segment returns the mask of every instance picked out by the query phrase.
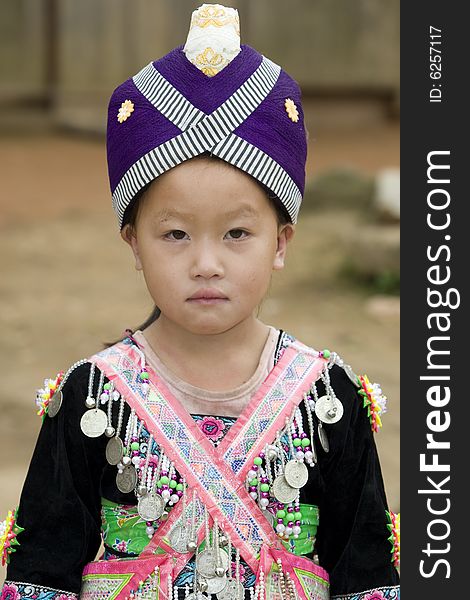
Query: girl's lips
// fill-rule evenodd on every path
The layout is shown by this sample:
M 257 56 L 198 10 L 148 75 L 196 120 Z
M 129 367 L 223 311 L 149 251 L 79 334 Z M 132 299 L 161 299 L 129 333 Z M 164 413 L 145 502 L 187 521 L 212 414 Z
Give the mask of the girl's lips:
M 192 303 L 203 304 L 218 304 L 223 303 L 228 301 L 228 298 L 217 298 L 211 297 L 213 298 L 200 297 L 202 298 L 189 298 L 188 301 Z
M 209 288 L 203 289 L 196 291 L 192 296 L 188 298 L 188 301 L 223 301 L 228 299 L 223 293 L 216 289 Z

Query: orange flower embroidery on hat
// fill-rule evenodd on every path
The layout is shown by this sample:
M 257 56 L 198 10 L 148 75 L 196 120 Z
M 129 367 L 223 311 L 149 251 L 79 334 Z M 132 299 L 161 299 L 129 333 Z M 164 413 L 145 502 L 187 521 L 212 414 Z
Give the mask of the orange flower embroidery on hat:
M 299 114 L 296 106 L 292 99 L 289 98 L 285 100 L 285 107 L 288 115 L 290 119 L 294 122 L 298 122 L 299 118 Z
M 128 100 L 126 100 L 126 101 L 122 103 L 117 116 L 119 123 L 126 121 L 134 110 L 134 105 L 132 101 Z

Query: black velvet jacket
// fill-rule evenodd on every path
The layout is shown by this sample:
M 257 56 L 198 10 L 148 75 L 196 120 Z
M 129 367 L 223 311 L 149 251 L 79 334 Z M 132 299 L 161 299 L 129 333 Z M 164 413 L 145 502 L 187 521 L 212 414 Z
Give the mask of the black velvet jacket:
M 80 430 L 80 419 L 85 410 L 90 364 L 84 364 L 73 371 L 63 389 L 63 405 L 56 417 L 44 419 L 20 500 L 17 521 L 24 530 L 18 537 L 19 545 L 11 557 L 7 572 L 7 582 L 22 582 L 78 594 L 81 586 L 81 573 L 86 563 L 95 559 L 100 546 L 100 520 L 101 496 L 121 504 L 136 504 L 136 495 L 119 493 L 115 483 L 116 469 L 108 464 L 105 457 L 106 437 L 88 438 Z M 377 451 L 366 410 L 356 388 L 341 368 L 335 365 L 330 371 L 331 385 L 344 406 L 344 415 L 338 423 L 324 426 L 329 439 L 330 451 L 326 454 L 317 443 L 318 464 L 310 472 L 309 481 L 301 490 L 301 502 L 319 506 L 320 518 L 316 546 L 320 564 L 330 575 L 331 595 L 341 597 L 351 594 L 354 600 L 366 597 L 366 591 L 383 588 L 384 598 L 398 598 L 398 574 L 391 561 L 391 548 L 386 515 L 387 505 Z M 126 403 L 124 417 L 125 424 L 130 409 Z M 317 384 L 320 396 L 324 389 L 320 380 Z

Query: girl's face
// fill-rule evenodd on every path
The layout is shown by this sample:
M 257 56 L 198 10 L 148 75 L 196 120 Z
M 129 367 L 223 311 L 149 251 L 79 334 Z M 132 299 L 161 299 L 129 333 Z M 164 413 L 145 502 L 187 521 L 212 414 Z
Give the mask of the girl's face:
M 155 180 L 141 200 L 135 228 L 128 225 L 122 230 L 122 237 L 132 246 L 138 270 L 142 270 L 150 294 L 161 311 L 161 318 L 167 319 L 174 325 L 194 334 L 215 334 L 222 333 L 253 317 L 255 310 L 267 292 L 272 270 L 283 269 L 287 243 L 295 231 L 291 224 L 279 226 L 274 210 L 261 187 L 246 174 L 219 161 L 198 158 L 184 162 Z

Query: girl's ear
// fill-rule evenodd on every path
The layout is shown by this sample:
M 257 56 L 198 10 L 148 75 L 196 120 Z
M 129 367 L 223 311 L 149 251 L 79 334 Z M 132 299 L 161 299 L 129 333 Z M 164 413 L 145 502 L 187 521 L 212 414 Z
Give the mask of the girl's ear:
M 287 249 L 287 245 L 289 241 L 293 238 L 295 231 L 295 227 L 292 223 L 287 223 L 280 228 L 278 234 L 277 244 L 277 248 L 273 264 L 273 270 L 281 270 L 284 266 Z
M 142 270 L 142 265 L 139 254 L 137 238 L 135 234 L 135 230 L 131 226 L 130 224 L 126 224 L 121 231 L 121 237 L 131 248 L 135 258 L 135 266 L 136 270 Z

